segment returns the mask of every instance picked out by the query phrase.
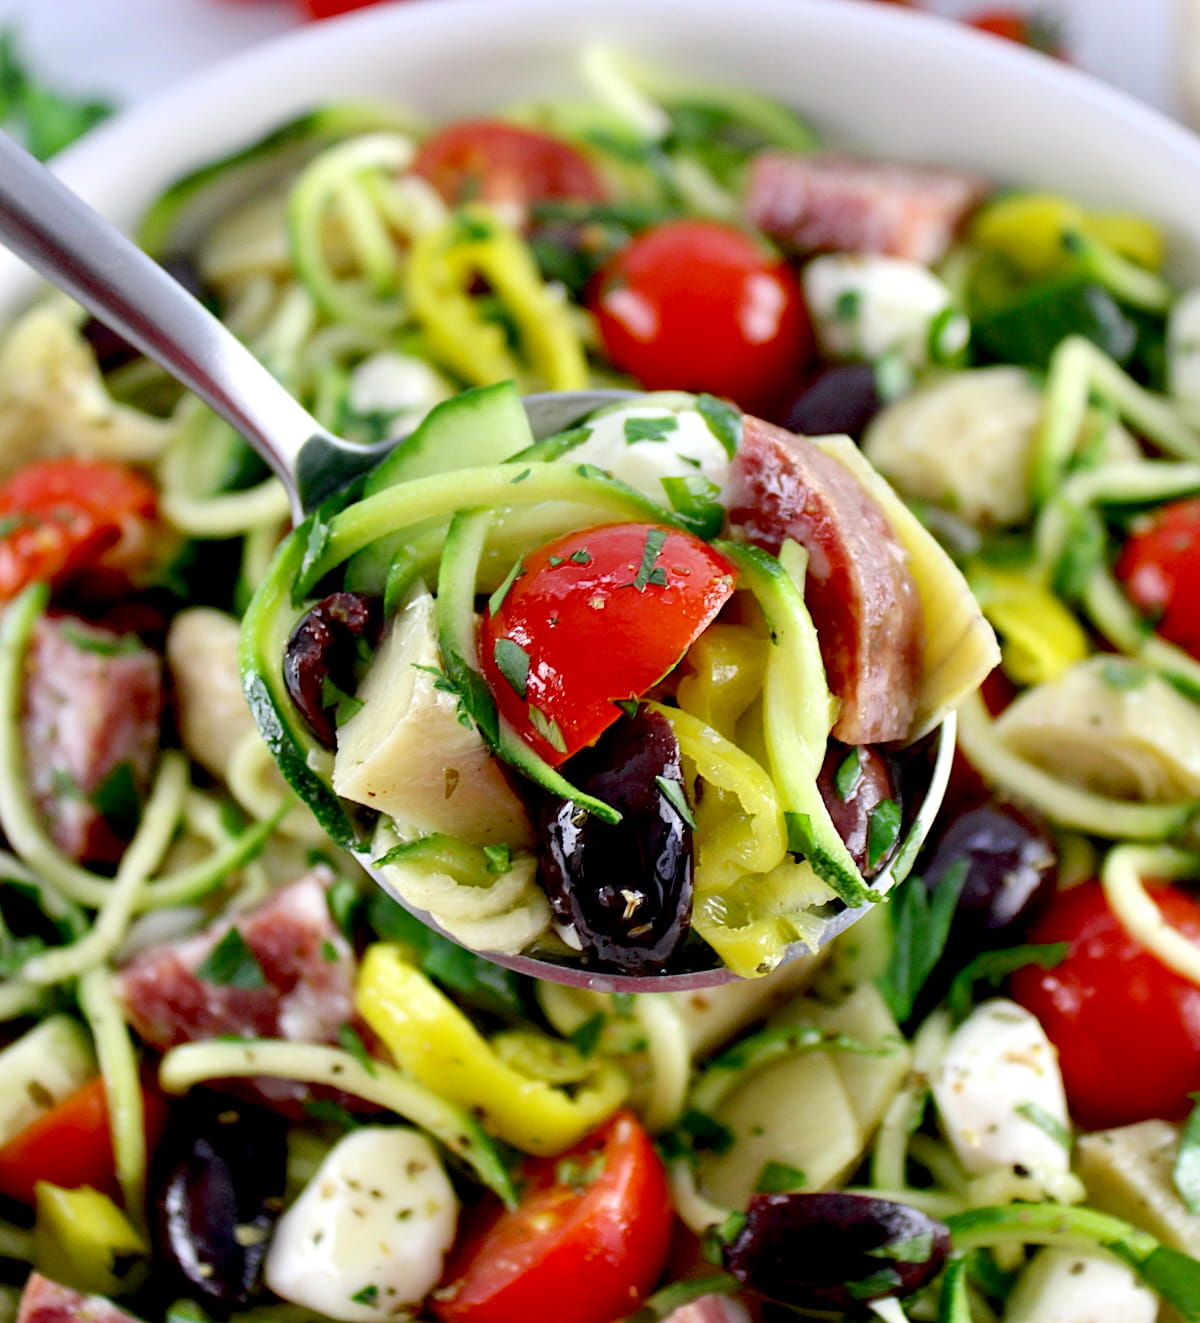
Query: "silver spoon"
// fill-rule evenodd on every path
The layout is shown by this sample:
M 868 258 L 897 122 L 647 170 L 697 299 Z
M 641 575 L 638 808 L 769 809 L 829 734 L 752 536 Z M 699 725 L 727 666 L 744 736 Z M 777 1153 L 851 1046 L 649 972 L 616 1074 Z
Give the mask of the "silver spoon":
M 357 475 L 374 465 L 400 438 L 364 446 L 345 441 L 324 429 L 218 319 L 151 259 L 7 136 L 0 132 L 0 242 L 149 357 L 212 408 L 253 446 L 288 490 L 294 522 Z M 556 959 L 483 952 L 489 959 L 523 974 L 578 987 L 633 992 L 697 989 L 732 981 L 737 977 L 720 965 L 677 974 L 635 976 L 591 970 L 567 957 Z M 908 861 L 928 832 L 945 794 L 954 747 L 953 715 L 935 732 L 924 789 L 898 856 Z M 569 427 L 601 404 L 631 392 L 598 390 L 535 395 L 523 401 L 537 440 Z M 844 909 L 828 918 L 816 944 L 821 946 L 868 910 Z M 404 906 L 434 931 L 442 931 L 427 912 Z M 876 890 L 885 891 L 892 881 L 891 868 L 873 880 Z M 395 896 L 381 871 L 363 865 L 378 884 Z M 809 950 L 802 942 L 789 949 L 789 959 Z

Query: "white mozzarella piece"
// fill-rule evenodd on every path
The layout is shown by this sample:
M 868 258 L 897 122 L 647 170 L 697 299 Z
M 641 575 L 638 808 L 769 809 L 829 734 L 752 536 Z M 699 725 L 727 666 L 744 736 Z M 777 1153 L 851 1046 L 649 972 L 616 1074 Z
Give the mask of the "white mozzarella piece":
M 1172 306 L 1167 323 L 1167 352 L 1166 373 L 1169 393 L 1176 398 L 1191 402 L 1200 402 L 1200 286 L 1187 292 Z
M 1070 1162 L 1067 1146 L 1049 1131 L 1055 1124 L 1068 1134 L 1069 1122 L 1058 1057 L 1036 1017 L 1008 999 L 996 998 L 979 1005 L 953 1034 L 932 1081 L 932 1093 L 947 1137 L 967 1173 L 975 1175 L 1001 1169 L 1019 1168 L 1033 1175 L 1066 1171 Z
M 1157 1297 L 1139 1281 L 1131 1268 L 1106 1255 L 1081 1253 L 1060 1247 L 1040 1250 L 1022 1273 L 1014 1289 L 1004 1313 L 1004 1323 L 1154 1323 L 1158 1310 Z
M 379 415 L 388 419 L 390 427 L 397 431 L 411 430 L 434 405 L 449 397 L 453 392 L 447 381 L 427 363 L 410 355 L 390 351 L 378 353 L 366 359 L 351 372 L 348 384 L 347 399 L 350 409 L 359 416 Z
M 344 1323 L 372 1323 L 404 1317 L 427 1296 L 441 1277 L 444 1256 L 455 1238 L 458 1200 L 430 1141 L 417 1131 L 400 1127 L 364 1127 L 345 1136 L 328 1154 L 304 1190 L 278 1222 L 265 1263 L 265 1282 L 279 1297 Z
M 437 687 L 436 678 L 441 662 L 435 631 L 433 598 L 423 589 L 412 595 L 390 624 L 356 695 L 363 706 L 338 728 L 332 780 L 337 794 L 391 816 L 403 834 L 445 832 L 479 845 L 506 843 L 519 848 L 532 842 L 532 832 L 525 809 L 474 727 L 459 722 L 457 698 Z
M 613 474 L 654 501 L 671 508 L 662 484 L 663 477 L 703 476 L 724 490 L 730 476 L 730 457 L 702 416 L 694 409 L 675 410 L 669 406 L 638 403 L 602 415 L 585 423 L 591 434 L 565 457 L 571 461 L 590 463 Z M 643 427 L 662 430 L 659 439 L 633 439 Z
M 932 271 L 918 263 L 894 257 L 868 254 L 829 254 L 812 259 L 803 270 L 802 279 L 806 300 L 820 347 L 828 357 L 872 360 L 895 354 L 914 367 L 926 365 L 935 356 L 940 362 L 964 349 L 969 338 L 969 323 L 963 313 L 955 311 L 950 290 Z

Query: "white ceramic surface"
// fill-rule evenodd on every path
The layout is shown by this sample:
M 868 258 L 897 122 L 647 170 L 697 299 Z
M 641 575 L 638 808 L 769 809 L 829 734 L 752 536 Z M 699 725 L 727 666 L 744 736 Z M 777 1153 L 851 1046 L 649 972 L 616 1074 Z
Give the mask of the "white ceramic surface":
M 385 97 L 439 118 L 484 111 L 538 93 L 581 95 L 574 54 L 586 40 L 606 39 L 684 72 L 753 85 L 794 102 L 830 137 L 888 155 L 973 166 L 993 178 L 1055 188 L 1094 204 L 1134 207 L 1165 225 L 1182 271 L 1200 276 L 1200 139 L 1132 99 L 1066 66 L 932 17 L 881 4 L 821 0 L 605 0 L 432 0 L 367 9 L 344 19 L 299 29 L 217 65 L 116 118 L 59 160 L 61 173 L 111 218 L 128 225 L 167 182 L 192 166 L 243 143 L 287 117 L 328 99 Z M 0 260 L 0 314 L 28 295 L 31 286 L 6 253 Z

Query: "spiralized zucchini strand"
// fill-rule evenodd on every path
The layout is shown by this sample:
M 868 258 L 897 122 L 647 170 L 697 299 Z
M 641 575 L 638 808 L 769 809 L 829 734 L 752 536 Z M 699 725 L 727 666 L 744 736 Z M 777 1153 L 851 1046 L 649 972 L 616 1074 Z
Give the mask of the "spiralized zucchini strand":
M 1170 968 L 1193 983 L 1200 984 L 1200 947 L 1166 921 L 1143 882 L 1145 878 L 1166 880 L 1200 876 L 1200 855 L 1164 846 L 1153 847 L 1124 845 L 1111 849 L 1104 862 L 1101 873 L 1102 885 L 1111 910 L 1132 938 Z
M 189 784 L 189 764 L 180 751 L 168 751 L 162 758 L 159 773 L 135 835 L 124 854 L 112 884 L 89 932 L 75 942 L 30 959 L 22 968 L 22 978 L 34 984 L 52 984 L 83 974 L 110 957 L 118 948 L 135 913 L 138 896 L 152 870 L 160 863 L 180 822 Z
M 145 1135 L 143 1098 L 139 1075 L 137 1054 L 122 1010 L 112 988 L 112 977 L 108 968 L 98 967 L 87 972 L 79 981 L 78 992 L 81 1008 L 92 1032 L 104 1085 L 115 1168 L 127 1215 L 139 1228 L 145 1224 L 147 1153 Z
M 1053 352 L 1047 377 L 1043 415 L 1036 436 L 1032 475 L 1034 499 L 1039 505 L 1053 498 L 1078 443 L 1092 395 L 1108 405 L 1142 437 L 1162 451 L 1183 459 L 1200 460 L 1200 430 L 1191 425 L 1169 401 L 1143 388 L 1089 340 L 1075 334 L 1064 339 Z
M 469 1111 L 438 1096 L 423 1085 L 380 1061 L 364 1064 L 348 1052 L 330 1046 L 274 1040 L 249 1040 L 241 1042 L 193 1042 L 174 1048 L 165 1055 L 160 1066 L 159 1080 L 166 1092 L 180 1094 L 205 1080 L 262 1076 L 330 1086 L 380 1106 L 426 1130 L 475 1169 L 481 1180 L 507 1203 L 516 1203 L 512 1180 L 489 1139 Z

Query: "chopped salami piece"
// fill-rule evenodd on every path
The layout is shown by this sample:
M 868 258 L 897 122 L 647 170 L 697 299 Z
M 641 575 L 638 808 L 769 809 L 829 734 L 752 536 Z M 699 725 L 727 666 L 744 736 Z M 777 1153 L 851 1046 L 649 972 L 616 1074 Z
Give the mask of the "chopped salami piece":
M 721 1294 L 707 1294 L 679 1307 L 668 1316 L 664 1323 L 750 1323 L 750 1315 L 744 1304 L 738 1300 Z
M 297 1042 L 336 1043 L 343 1027 L 354 1021 L 355 955 L 329 914 L 326 889 L 333 879 L 330 870 L 320 866 L 276 892 L 258 908 L 231 921 L 221 920 L 199 934 L 143 953 L 119 971 L 115 986 L 133 1027 L 149 1045 L 163 1051 L 182 1043 L 225 1036 L 282 1038 Z M 290 1104 L 307 1098 L 311 1091 L 304 1083 L 271 1079 L 256 1081 L 255 1095 L 274 1104 Z
M 810 553 L 804 595 L 818 632 L 829 687 L 841 704 L 833 735 L 848 744 L 885 743 L 907 737 L 914 715 L 924 636 L 922 609 L 906 553 L 881 508 L 845 468 L 806 439 L 755 418 L 746 417 L 741 447 L 733 463 L 729 521 L 735 535 L 774 554 L 785 538 L 793 538 Z
M 116 863 L 132 830 L 157 757 L 163 701 L 162 659 L 134 638 L 93 626 L 72 616 L 52 616 L 38 622 L 27 656 L 22 732 L 31 789 L 57 847 L 75 860 L 92 864 Z
M 940 260 L 969 214 L 987 194 L 985 181 L 964 172 L 842 156 L 804 155 L 781 151 L 765 151 L 756 156 L 750 168 L 745 205 L 748 222 L 795 250 L 806 253 L 825 251 L 886 254 L 929 265 Z
M 98 1295 L 87 1295 L 62 1285 L 34 1271 L 27 1280 L 19 1302 L 16 1323 L 137 1323 L 135 1316 L 125 1311 L 106 1298 Z

